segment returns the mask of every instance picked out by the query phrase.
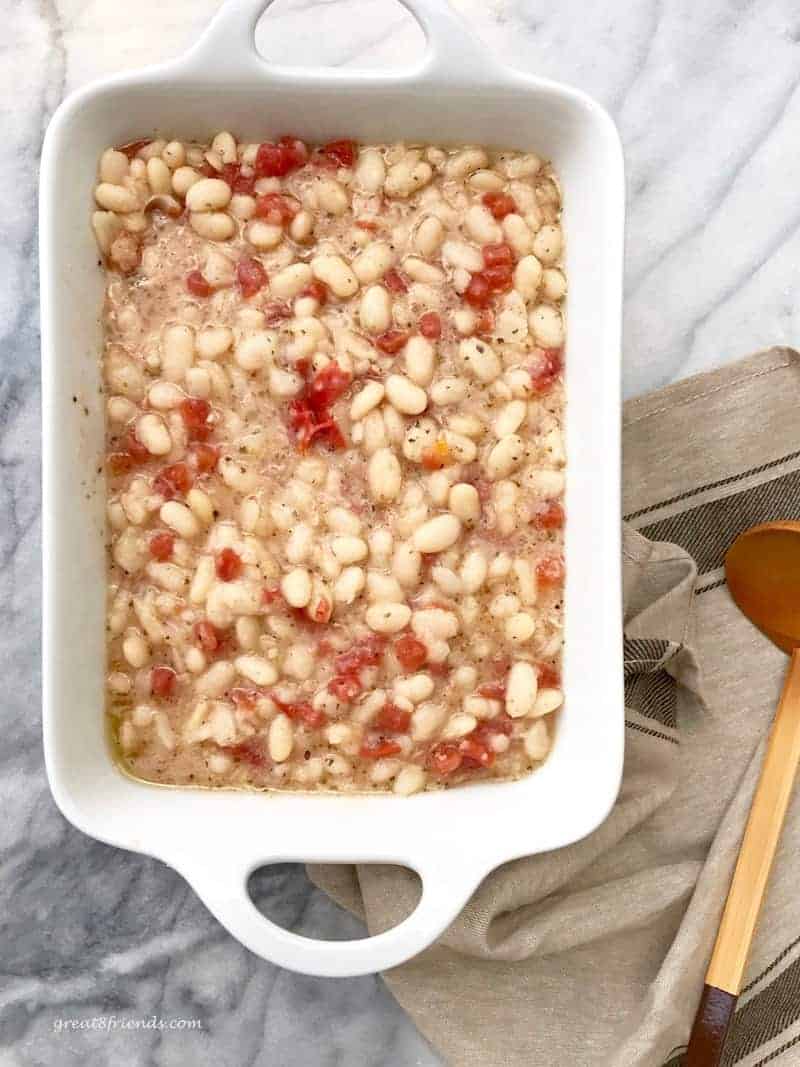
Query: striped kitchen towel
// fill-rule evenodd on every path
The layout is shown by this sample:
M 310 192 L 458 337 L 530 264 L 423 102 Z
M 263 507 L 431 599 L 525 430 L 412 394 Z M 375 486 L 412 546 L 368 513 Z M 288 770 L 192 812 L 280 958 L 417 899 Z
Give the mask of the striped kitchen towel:
M 725 369 L 689 379 L 627 404 L 624 413 L 623 563 L 625 624 L 626 762 L 620 797 L 608 820 L 589 837 L 568 848 L 506 864 L 486 879 L 469 905 L 436 946 L 384 977 L 394 994 L 448 1063 L 458 1067 L 680 1067 L 763 751 L 763 742 L 780 690 L 787 659 L 738 613 L 724 584 L 724 552 L 742 530 L 775 517 L 800 519 L 800 356 L 789 349 L 771 349 Z M 800 1062 L 800 790 L 793 799 L 725 1056 L 725 1065 L 789 1067 Z M 414 876 L 396 867 L 311 868 L 315 881 L 366 920 L 372 932 L 391 926 L 411 910 L 417 894 Z

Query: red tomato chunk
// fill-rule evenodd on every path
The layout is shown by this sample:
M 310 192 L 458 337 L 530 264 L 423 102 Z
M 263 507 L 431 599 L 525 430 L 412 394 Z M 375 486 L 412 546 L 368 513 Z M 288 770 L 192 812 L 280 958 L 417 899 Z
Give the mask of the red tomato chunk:
M 190 463 L 199 474 L 209 473 L 216 469 L 219 458 L 219 449 L 212 445 L 203 442 L 199 442 L 192 445 L 189 451 L 189 459 Z
M 192 270 L 186 276 L 185 282 L 187 290 L 193 295 L 200 297 L 209 297 L 213 292 L 213 288 L 204 276 L 200 270 Z
M 356 156 L 356 144 L 353 140 L 345 139 L 330 141 L 323 146 L 320 152 L 322 162 L 329 165 L 348 168 L 353 166 Z
M 251 297 L 261 290 L 267 283 L 268 279 L 267 272 L 259 261 L 250 257 L 242 257 L 237 264 L 236 273 L 240 291 L 245 298 Z
M 353 674 L 343 674 L 335 677 L 329 682 L 327 688 L 338 700 L 348 703 L 352 702 L 362 691 L 361 683 L 358 677 Z
M 177 496 L 185 494 L 191 487 L 193 483 L 193 478 L 188 466 L 184 463 L 176 463 L 161 470 L 154 480 L 153 485 L 154 491 L 169 500 L 173 499 Z
M 503 219 L 506 215 L 517 212 L 517 206 L 513 198 L 507 194 L 495 192 L 486 192 L 482 199 L 484 204 L 489 210 L 496 220 Z
M 271 193 L 257 196 L 254 213 L 256 217 L 263 219 L 271 225 L 282 226 L 288 223 L 300 211 L 300 205 L 296 200 L 278 193 Z
M 259 768 L 267 766 L 269 762 L 265 748 L 264 741 L 258 737 L 250 737 L 235 745 L 225 747 L 224 749 L 235 761 L 247 764 L 255 768 Z
M 394 355 L 400 351 L 405 345 L 409 338 L 409 333 L 395 329 L 390 329 L 377 336 L 374 343 L 383 352 Z
M 222 636 L 215 626 L 207 620 L 200 620 L 194 624 L 193 632 L 195 639 L 202 649 L 207 652 L 214 652 L 219 648 L 223 640 Z
M 385 639 L 379 635 L 370 635 L 357 642 L 346 651 L 337 655 L 334 660 L 335 671 L 340 674 L 353 674 L 359 672 L 363 667 L 376 666 L 381 662 L 386 643 Z
M 532 520 L 533 525 L 538 529 L 547 530 L 559 529 L 563 526 L 565 517 L 564 510 L 561 504 L 556 501 L 551 500 L 543 503 L 543 505 L 535 511 Z
M 440 316 L 435 312 L 427 312 L 420 317 L 419 324 L 419 330 L 422 336 L 432 340 L 440 338 L 442 333 L 442 325 Z
M 491 301 L 492 293 L 488 282 L 482 274 L 478 273 L 473 275 L 464 294 L 464 298 L 468 304 L 476 308 L 483 308 Z
M 282 177 L 303 166 L 307 160 L 308 156 L 307 148 L 303 142 L 290 137 L 282 137 L 277 144 L 264 143 L 259 146 L 255 163 L 255 172 L 258 177 Z
M 401 637 L 395 642 L 394 649 L 396 657 L 405 671 L 410 672 L 418 670 L 427 661 L 427 649 L 424 643 L 412 635 L 408 634 Z
M 564 562 L 562 557 L 558 556 L 543 557 L 536 566 L 536 573 L 540 582 L 545 585 L 556 585 L 561 583 L 564 578 Z
M 459 769 L 462 763 L 462 755 L 457 745 L 451 742 L 440 742 L 432 746 L 428 754 L 428 765 L 432 771 L 441 777 L 446 777 Z
M 383 280 L 383 285 L 390 291 L 396 293 L 403 293 L 407 292 L 409 287 L 407 279 L 401 273 L 395 269 L 391 269 L 385 273 Z
M 160 532 L 153 535 L 149 541 L 149 550 L 152 557 L 159 561 L 166 561 L 171 557 L 174 546 L 174 537 L 171 533 L 165 532 Z
M 398 754 L 402 751 L 402 747 L 399 742 L 381 737 L 365 739 L 360 748 L 360 757 L 370 759 L 376 759 L 390 757 Z
M 299 296 L 304 297 L 309 297 L 315 299 L 322 307 L 327 303 L 328 295 L 328 288 L 324 283 L 318 280 L 314 280 L 300 292 Z
M 379 730 L 394 733 L 403 733 L 408 730 L 411 720 L 411 712 L 400 708 L 388 701 L 380 710 L 374 722 L 375 727 Z
M 177 675 L 173 669 L 165 665 L 156 665 L 151 670 L 150 680 L 151 682 L 151 694 L 160 699 L 170 699 L 173 695 L 177 679 Z
M 179 403 L 179 410 L 189 435 L 194 440 L 204 440 L 210 435 L 212 428 L 209 422 L 211 411 L 211 406 L 205 399 L 192 397 L 188 397 Z
M 533 390 L 538 393 L 542 393 L 548 390 L 562 372 L 562 358 L 561 349 L 539 349 L 537 353 L 538 357 L 537 362 L 527 369 L 531 377 Z
M 228 582 L 233 580 L 241 574 L 243 568 L 243 564 L 241 558 L 236 551 L 229 547 L 225 547 L 218 554 L 216 558 L 216 572 L 220 580 Z

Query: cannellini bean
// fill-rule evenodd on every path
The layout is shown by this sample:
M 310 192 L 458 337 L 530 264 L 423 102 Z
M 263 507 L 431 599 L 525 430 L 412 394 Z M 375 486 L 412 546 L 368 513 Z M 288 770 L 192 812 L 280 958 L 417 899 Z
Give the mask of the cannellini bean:
M 162 152 L 162 158 L 172 171 L 183 165 L 186 159 L 186 153 L 184 145 L 179 141 L 172 141 L 166 144 Z
M 137 631 L 131 630 L 125 636 L 122 643 L 122 648 L 123 656 L 128 664 L 135 669 L 139 669 L 145 666 L 150 660 L 150 652 L 146 642 L 141 634 Z
M 169 410 L 178 406 L 184 398 L 184 393 L 177 385 L 166 381 L 158 381 L 151 386 L 148 392 L 148 402 L 151 408 L 161 411 Z
M 237 147 L 235 139 L 231 133 L 227 131 L 220 131 L 213 139 L 211 143 L 212 150 L 218 154 L 223 164 L 237 163 Z
M 245 232 L 246 240 L 257 250 L 264 251 L 276 248 L 283 240 L 284 232 L 281 226 L 268 223 L 260 219 L 254 219 L 248 223 Z
M 536 623 L 534 617 L 525 612 L 518 612 L 507 617 L 505 621 L 504 629 L 506 636 L 511 643 L 516 644 L 522 644 L 529 640 L 534 634 L 536 627 Z
M 380 404 L 383 399 L 385 391 L 383 385 L 376 381 L 368 381 L 352 401 L 350 409 L 350 418 L 352 422 L 360 421 L 372 410 Z
M 198 332 L 194 342 L 198 354 L 205 359 L 216 359 L 230 349 L 233 342 L 233 331 L 227 327 L 207 327 Z
M 529 317 L 529 325 L 537 343 L 544 347 L 557 348 L 563 344 L 564 338 L 564 327 L 560 311 L 551 305 L 539 304 L 531 311 Z
M 559 708 L 563 702 L 563 693 L 561 689 L 555 688 L 543 688 L 538 691 L 532 713 L 536 717 L 540 717 L 551 713 Z
M 255 618 L 248 616 L 241 616 L 236 620 L 235 627 L 235 631 L 237 642 L 242 649 L 252 651 L 258 647 L 261 632 L 259 624 Z
M 457 574 L 448 567 L 440 566 L 432 567 L 431 576 L 436 585 L 447 595 L 455 597 L 461 595 L 462 591 L 462 585 L 461 580 Z
M 431 386 L 430 395 L 433 403 L 439 406 L 445 406 L 462 403 L 467 394 L 467 383 L 463 378 L 441 378 Z
M 518 261 L 514 270 L 514 288 L 523 298 L 528 303 L 534 300 L 541 284 L 543 275 L 541 261 L 534 255 L 526 255 Z
M 119 235 L 123 227 L 121 219 L 112 211 L 97 211 L 92 214 L 92 225 L 99 249 L 104 255 L 109 255 L 114 242 Z
M 505 184 L 504 178 L 494 171 L 487 169 L 482 169 L 471 174 L 468 180 L 468 184 L 471 189 L 481 192 L 496 191 L 502 190 Z
M 202 175 L 191 166 L 180 165 L 173 171 L 172 178 L 172 190 L 179 197 L 184 198 L 192 186 L 202 180 Z
M 475 147 L 464 149 L 449 158 L 445 166 L 445 176 L 452 180 L 462 180 L 475 171 L 486 168 L 488 164 L 488 158 L 484 149 Z
M 161 374 L 168 382 L 182 382 L 185 376 L 186 371 L 193 361 L 194 355 L 194 332 L 190 327 L 181 325 L 174 325 L 166 328 L 162 336 L 161 355 Z
M 433 518 L 424 523 L 414 532 L 413 539 L 414 548 L 418 551 L 424 553 L 434 553 L 443 551 L 456 543 L 460 536 L 462 527 L 460 521 L 454 514 L 444 513 Z
M 474 593 L 478 591 L 486 580 L 488 573 L 488 563 L 484 554 L 478 549 L 474 549 L 466 554 L 461 566 L 460 575 L 465 592 Z
M 214 515 L 214 506 L 210 496 L 198 487 L 194 487 L 186 494 L 186 502 L 193 514 L 199 522 L 206 526 L 212 523 Z
M 554 224 L 550 224 L 541 227 L 534 240 L 533 247 L 533 252 L 539 261 L 546 266 L 556 263 L 561 256 L 562 248 L 562 232 L 560 227 Z
M 307 569 L 300 567 L 289 571 L 283 578 L 281 584 L 281 590 L 285 599 L 290 606 L 298 608 L 306 607 L 311 598 L 312 588 L 311 577 Z
M 271 721 L 268 736 L 268 750 L 271 759 L 278 763 L 285 762 L 291 755 L 294 743 L 292 722 L 285 713 L 281 712 Z
M 213 178 L 205 178 L 193 184 L 186 193 L 186 206 L 193 212 L 216 212 L 226 207 L 231 199 L 231 188 L 224 180 Z
M 462 269 L 470 274 L 482 271 L 484 265 L 481 252 L 472 245 L 462 241 L 448 240 L 442 246 L 442 261 L 449 267 Z
M 340 564 L 347 565 L 355 563 L 366 558 L 368 551 L 367 543 L 359 537 L 350 535 L 341 535 L 332 538 L 330 544 L 331 550 Z
M 372 148 L 364 148 L 360 153 L 354 176 L 354 183 L 355 187 L 369 194 L 377 193 L 383 186 L 386 175 L 386 167 L 382 156 L 379 150 Z
M 180 502 L 172 500 L 165 503 L 160 507 L 159 516 L 164 524 L 184 538 L 190 540 L 199 534 L 200 528 L 197 520 L 188 507 Z
M 527 468 L 523 475 L 523 483 L 525 488 L 536 497 L 542 499 L 554 499 L 563 495 L 565 484 L 564 471 L 538 468 Z
M 438 640 L 446 640 L 455 636 L 460 628 L 458 619 L 454 612 L 448 611 L 437 607 L 414 611 L 412 619 L 412 628 L 415 634 L 421 637 L 432 638 Z
M 270 292 L 276 299 L 285 300 L 291 299 L 310 283 L 312 279 L 312 272 L 310 267 L 307 263 L 298 262 L 284 268 L 270 278 Z
M 558 302 L 566 295 L 566 280 L 561 270 L 554 268 L 549 268 L 543 271 L 542 280 L 542 293 L 545 298 L 553 302 Z
M 381 602 L 368 607 L 365 613 L 365 619 L 369 628 L 378 633 L 396 633 L 405 628 L 411 617 L 411 610 L 407 604 L 386 602 Z
M 358 535 L 361 531 L 362 525 L 361 520 L 352 512 L 344 508 L 333 508 L 327 513 L 326 520 L 330 529 L 337 533 L 344 534 Z
M 278 673 L 274 665 L 263 657 L 255 655 L 243 655 L 236 658 L 234 665 L 238 673 L 258 686 L 268 686 L 274 684 L 278 678 Z
M 459 341 L 458 355 L 459 361 L 465 372 L 485 384 L 490 384 L 499 376 L 502 370 L 501 362 L 494 350 L 486 341 L 471 337 Z
M 367 333 L 378 334 L 387 330 L 392 320 L 392 300 L 388 290 L 381 285 L 370 285 L 364 292 L 359 305 L 358 315 L 361 326 Z
M 302 681 L 307 680 L 314 671 L 314 657 L 309 647 L 302 645 L 293 645 L 288 649 L 284 658 L 282 668 L 284 675 Z M 314 596 L 312 594 L 311 608 L 308 610 L 313 610 Z
M 469 690 L 473 689 L 477 681 L 478 673 L 476 668 L 471 665 L 463 665 L 455 670 L 452 676 L 454 684 L 460 689 L 465 690 Z
M 535 604 L 538 596 L 538 585 L 535 571 L 529 561 L 525 559 L 518 559 L 514 561 L 513 568 L 517 581 L 520 599 L 523 604 L 530 606 Z
M 408 377 L 412 382 L 421 387 L 429 386 L 433 378 L 435 362 L 435 348 L 428 339 L 420 335 L 414 335 L 407 343 L 404 350 L 404 356 L 405 366 Z
M 543 760 L 547 755 L 550 749 L 550 741 L 546 724 L 543 720 L 538 720 L 526 731 L 523 742 L 525 751 L 529 758 L 533 760 Z
M 110 147 L 102 154 L 99 166 L 99 175 L 101 182 L 120 185 L 129 172 L 129 162 L 127 157 L 124 153 Z
M 338 298 L 347 298 L 353 296 L 358 289 L 359 285 L 358 279 L 346 262 L 340 256 L 332 255 L 317 255 L 311 261 L 311 267 L 314 277 L 326 284 Z
M 505 709 L 510 718 L 521 718 L 532 713 L 536 702 L 538 686 L 538 675 L 534 665 L 524 661 L 518 661 L 513 664 L 508 676 L 505 701 Z
M 298 564 L 304 562 L 310 555 L 313 543 L 313 533 L 310 524 L 301 522 L 294 527 L 287 541 L 285 549 L 286 558 L 289 562 Z
M 318 207 L 324 212 L 337 217 L 345 214 L 349 207 L 349 200 L 345 189 L 339 182 L 331 178 L 322 177 L 318 180 L 314 188 Z
M 462 712 L 452 715 L 442 731 L 442 739 L 455 739 L 463 737 L 472 732 L 477 727 L 477 719 L 471 715 Z
M 369 600 L 377 602 L 402 602 L 404 598 L 403 590 L 395 577 L 371 570 L 367 576 L 367 593 Z
M 374 453 L 369 461 L 367 474 L 370 491 L 373 499 L 380 503 L 385 503 L 395 499 L 400 490 L 402 482 L 402 474 L 400 464 L 394 452 L 388 448 L 381 448 Z
M 166 425 L 160 415 L 148 413 L 139 418 L 136 425 L 136 435 L 139 441 L 151 455 L 162 456 L 168 454 L 172 447 L 172 440 Z
M 301 210 L 294 216 L 289 225 L 289 235 L 296 243 L 305 243 L 311 238 L 314 228 L 314 217 L 310 211 L 306 210 Z
M 400 771 L 394 781 L 393 790 L 395 794 L 403 796 L 409 796 L 421 791 L 424 787 L 426 779 L 425 771 L 422 768 L 415 765 L 408 765 Z
M 258 371 L 275 358 L 277 346 L 277 339 L 274 331 L 258 330 L 241 339 L 234 349 L 234 358 L 237 364 L 243 369 L 250 372 Z
M 565 451 L 563 435 L 560 429 L 556 426 L 540 437 L 539 443 L 547 458 L 554 466 L 563 466 L 565 462 Z
M 450 488 L 448 499 L 448 509 L 465 524 L 473 524 L 479 520 L 481 513 L 481 505 L 477 489 L 473 485 L 466 483 L 457 483 Z
M 444 228 L 440 219 L 433 215 L 428 215 L 422 219 L 413 235 L 413 244 L 419 254 L 426 257 L 432 256 L 440 246 L 444 235 Z
M 224 660 L 217 660 L 206 672 L 196 679 L 194 684 L 196 695 L 212 700 L 221 696 L 230 686 L 236 677 L 236 669 L 232 663 Z
M 482 205 L 474 205 L 467 210 L 464 220 L 465 226 L 470 236 L 481 245 L 499 242 L 502 236 L 501 228 L 487 208 Z
M 406 198 L 429 182 L 433 173 L 431 166 L 427 162 L 418 160 L 420 154 L 417 150 L 407 153 L 403 159 L 389 168 L 384 185 L 385 195 L 390 198 Z
M 153 157 L 147 161 L 146 169 L 147 175 L 147 180 L 151 190 L 154 195 L 170 195 L 172 190 L 172 175 L 170 170 L 164 160 L 158 157 Z
M 385 384 L 386 397 L 395 409 L 403 414 L 416 415 L 424 411 L 427 406 L 428 399 L 425 390 L 421 388 L 404 375 L 392 374 L 387 377 Z
M 498 438 L 503 438 L 516 432 L 522 424 L 527 414 L 527 404 L 522 400 L 513 400 L 506 404 L 495 419 L 493 426 L 493 431 Z
M 403 271 L 414 281 L 432 286 L 441 285 L 444 281 L 444 273 L 440 268 L 428 263 L 422 258 L 414 256 L 407 256 L 403 262 Z
M 334 584 L 333 594 L 336 602 L 349 605 L 353 603 L 363 590 L 365 583 L 365 577 L 362 568 L 354 566 L 344 568 Z
M 502 161 L 502 168 L 509 179 L 517 179 L 525 177 L 530 177 L 536 174 L 541 167 L 541 161 L 537 155 L 530 154 L 516 155 L 509 157 Z
M 123 186 L 106 182 L 102 182 L 95 187 L 95 198 L 99 206 L 108 211 L 112 211 L 117 214 L 125 214 L 139 210 L 141 205 L 137 196 L 133 191 Z
M 201 604 L 205 602 L 215 579 L 215 566 L 214 559 L 210 556 L 201 556 L 198 561 L 189 591 L 189 601 L 193 604 Z
M 225 241 L 232 237 L 236 229 L 235 221 L 230 215 L 222 211 L 206 212 L 191 212 L 189 221 L 192 228 L 199 236 L 212 241 Z
M 525 442 L 516 434 L 510 434 L 500 439 L 492 449 L 486 461 L 487 474 L 494 480 L 507 477 L 525 459 Z
M 384 275 L 391 265 L 393 254 L 388 244 L 383 241 L 372 241 L 360 254 L 355 257 L 352 263 L 353 272 L 362 284 L 370 284 L 378 281 Z
M 443 705 L 432 702 L 424 702 L 418 706 L 412 714 L 411 727 L 411 736 L 416 741 L 428 740 L 438 732 L 447 718 L 447 710 Z
M 433 693 L 435 687 L 432 677 L 425 672 L 394 679 L 394 695 L 408 700 L 413 704 L 417 704 L 429 698 Z
M 401 542 L 394 550 L 392 558 L 392 573 L 399 583 L 406 589 L 413 589 L 419 584 L 422 559 L 421 554 L 414 545 L 408 542 Z

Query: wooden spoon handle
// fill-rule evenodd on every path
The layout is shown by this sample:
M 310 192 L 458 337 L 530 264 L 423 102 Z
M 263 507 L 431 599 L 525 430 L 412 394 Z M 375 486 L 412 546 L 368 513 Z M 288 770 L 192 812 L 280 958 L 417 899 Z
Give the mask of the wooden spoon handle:
M 740 990 L 749 951 L 788 804 L 800 755 L 800 649 L 793 653 L 769 739 L 763 765 L 740 848 L 737 862 L 706 977 L 706 984 L 690 1038 L 684 1067 L 717 1067 L 720 1061 L 725 1038 Z

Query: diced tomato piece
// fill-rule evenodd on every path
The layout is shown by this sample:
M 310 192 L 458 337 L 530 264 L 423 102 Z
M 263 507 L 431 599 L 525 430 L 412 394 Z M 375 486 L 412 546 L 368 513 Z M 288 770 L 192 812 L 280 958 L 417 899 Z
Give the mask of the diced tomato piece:
M 541 688 L 558 688 L 561 684 L 561 679 L 560 674 L 551 664 L 539 663 L 536 665 L 538 676 L 538 683 Z
M 141 149 L 152 143 L 150 139 L 140 139 L 118 146 L 116 150 L 126 155 L 129 160 L 133 159 Z
M 264 143 L 259 146 L 255 163 L 255 172 L 258 177 L 281 177 L 302 166 L 306 159 L 300 160 L 300 153 L 292 146 L 298 142 L 289 143 L 289 138 L 283 143 L 276 144 Z
M 409 287 L 407 279 L 397 269 L 390 269 L 383 275 L 382 283 L 389 291 L 397 293 L 403 293 L 407 292 Z
M 275 302 L 266 306 L 263 310 L 265 321 L 267 325 L 273 325 L 292 317 L 292 310 L 288 304 L 284 302 Z
M 471 279 L 464 293 L 464 298 L 468 304 L 476 308 L 484 308 L 491 301 L 492 295 L 489 284 L 484 276 L 480 272 L 472 275 Z
M 400 708 L 388 701 L 380 710 L 375 720 L 375 725 L 378 730 L 386 731 L 396 733 L 403 733 L 408 730 L 411 720 L 411 712 Z
M 320 710 L 314 708 L 310 703 L 306 702 L 291 703 L 287 704 L 278 700 L 273 696 L 272 698 L 281 710 L 285 712 L 289 718 L 299 721 L 312 728 L 319 728 L 327 721 L 324 713 Z
M 174 535 L 165 531 L 154 534 L 149 541 L 149 550 L 152 557 L 157 560 L 162 562 L 168 560 L 172 554 L 174 546 Z
M 284 158 L 289 161 L 290 170 L 294 170 L 303 167 L 308 160 L 309 154 L 306 144 L 301 140 L 290 135 L 282 135 L 277 142 L 284 154 Z
M 200 297 L 209 297 L 213 292 L 213 288 L 204 276 L 200 270 L 192 270 L 187 274 L 185 279 L 187 290 L 193 295 Z
M 335 677 L 329 682 L 327 687 L 334 696 L 339 700 L 350 703 L 359 695 L 362 690 L 362 686 L 358 677 L 353 674 L 343 674 Z
M 351 375 L 342 369 L 334 359 L 317 373 L 306 389 L 305 399 L 311 409 L 318 412 L 325 411 L 340 397 L 344 394 L 351 382 Z
M 442 325 L 441 318 L 437 312 L 426 312 L 420 318 L 418 326 L 421 335 L 429 339 L 437 339 L 441 337 L 442 331 Z
M 269 762 L 263 739 L 257 736 L 252 736 L 232 746 L 225 746 L 225 751 L 237 761 L 258 768 L 266 766 Z
M 550 500 L 543 503 L 534 513 L 531 522 L 537 529 L 548 530 L 558 529 L 563 526 L 565 517 L 564 510 L 561 504 L 558 501 Z
M 359 228 L 369 232 L 375 232 L 379 229 L 379 225 L 376 221 L 369 219 L 359 219 L 361 220 L 356 220 L 355 225 Z
M 204 398 L 186 397 L 180 404 L 178 409 L 182 417 L 190 438 L 194 440 L 204 440 L 210 435 L 212 428 L 208 422 L 211 411 L 211 405 Z
M 229 690 L 229 695 L 231 699 L 237 707 L 250 711 L 255 710 L 259 699 L 263 694 L 259 689 L 240 687 L 235 687 Z
M 241 558 L 235 550 L 229 547 L 225 547 L 217 554 L 216 561 L 216 572 L 220 580 L 227 582 L 235 579 L 241 574 L 243 566 Z
M 538 357 L 537 362 L 527 369 L 531 376 L 532 386 L 535 392 L 540 393 L 547 391 L 562 372 L 563 366 L 561 349 L 539 349 L 537 353 Z
M 510 736 L 513 731 L 513 720 L 506 712 L 502 712 L 493 718 L 481 721 L 469 736 L 481 741 L 484 744 L 488 743 L 493 735 L 499 735 Z
M 497 293 L 509 291 L 513 286 L 513 272 L 511 267 L 504 264 L 498 266 L 485 269 L 482 276 L 493 293 Z
M 239 261 L 236 268 L 237 281 L 242 294 L 246 299 L 256 294 L 267 284 L 268 278 L 267 272 L 259 261 L 251 257 L 244 256 Z
M 255 216 L 264 220 L 272 225 L 282 226 L 288 223 L 300 211 L 300 205 L 296 200 L 279 193 L 260 194 L 256 199 Z
M 242 173 L 242 165 L 238 163 L 224 164 L 220 177 L 229 184 L 233 192 L 236 194 L 253 195 L 256 177 L 254 173 L 246 174 Z
M 463 757 L 457 745 L 451 742 L 439 742 L 431 748 L 428 754 L 428 766 L 441 777 L 446 777 L 455 771 L 461 766 Z
M 300 292 L 299 296 L 304 297 L 310 297 L 316 300 L 322 307 L 326 304 L 328 297 L 328 287 L 322 282 L 315 279 Z
M 495 760 L 495 752 L 485 743 L 472 737 L 465 737 L 459 744 L 459 751 L 462 757 L 462 765 L 469 767 L 480 767 L 487 768 L 492 766 Z
M 136 463 L 142 463 L 146 462 L 152 458 L 150 454 L 145 447 L 136 436 L 135 429 L 131 428 L 127 433 L 122 443 L 126 452 L 128 452 Z
M 320 597 L 316 602 L 312 602 L 307 609 L 307 614 L 311 621 L 319 624 L 328 622 L 331 617 L 333 608 L 332 601 L 325 597 Z
M 113 475 L 119 475 L 127 473 L 135 468 L 136 462 L 133 456 L 128 451 L 117 451 L 109 454 L 107 458 L 107 465 L 109 472 Z
M 302 357 L 295 361 L 294 366 L 295 371 L 307 380 L 311 372 L 312 368 L 311 360 L 307 357 Z
M 279 586 L 273 586 L 271 587 L 266 587 L 262 593 L 262 603 L 265 605 L 269 605 L 283 599 L 283 595 Z
M 481 684 L 476 691 L 479 695 L 485 698 L 495 700 L 504 700 L 506 692 L 506 681 L 494 681 Z
M 334 661 L 335 670 L 340 674 L 351 674 L 356 673 L 366 666 L 377 666 L 381 661 L 386 643 L 386 639 L 379 635 L 371 635 L 358 641 L 349 649 L 337 655 Z
M 549 556 L 541 559 L 536 566 L 536 573 L 540 582 L 545 585 L 555 585 L 561 583 L 564 578 L 564 562 L 562 556 Z
M 397 639 L 394 645 L 395 654 L 402 667 L 407 671 L 411 672 L 419 669 L 427 660 L 427 649 L 424 643 L 410 634 L 406 634 Z
M 203 442 L 197 442 L 190 447 L 189 452 L 189 462 L 199 474 L 209 473 L 216 469 L 219 458 L 220 451 L 216 446 Z
M 177 679 L 177 675 L 173 669 L 165 665 L 157 665 L 151 668 L 150 677 L 150 682 L 151 694 L 156 697 L 162 699 L 170 699 L 173 694 Z
M 198 166 L 197 169 L 205 178 L 220 178 L 220 172 L 211 164 L 209 160 L 204 159 L 203 163 Z
M 493 310 L 487 307 L 481 310 L 476 320 L 475 332 L 480 335 L 485 335 L 489 334 L 494 330 L 495 324 L 495 318 Z
M 400 351 L 405 345 L 410 337 L 407 332 L 396 329 L 390 329 L 377 336 L 374 343 L 383 352 L 394 355 Z
M 193 630 L 194 638 L 204 651 L 209 652 L 213 652 L 217 650 L 222 642 L 222 636 L 215 626 L 207 620 L 200 620 L 194 624 Z
M 484 263 L 487 268 L 503 265 L 508 266 L 512 266 L 514 262 L 514 254 L 512 249 L 507 243 L 491 243 L 483 246 L 482 252 Z
M 177 496 L 185 494 L 191 487 L 193 483 L 193 476 L 187 465 L 181 462 L 163 468 L 153 480 L 153 491 L 170 500 Z
M 356 156 L 356 143 L 349 139 L 340 139 L 326 143 L 319 152 L 324 159 L 322 161 L 334 166 L 348 168 L 353 166 Z
M 421 462 L 422 466 L 429 470 L 439 470 L 449 465 L 453 462 L 453 455 L 445 439 L 438 439 L 434 444 L 424 449 L 421 458 Z
M 497 192 L 486 192 L 482 198 L 484 204 L 495 218 L 499 220 L 504 218 L 506 215 L 517 212 L 517 205 L 513 198 L 508 194 Z
M 362 758 L 375 759 L 390 757 L 399 754 L 402 750 L 400 743 L 394 740 L 381 737 L 373 737 L 365 739 L 361 746 L 359 753 Z

